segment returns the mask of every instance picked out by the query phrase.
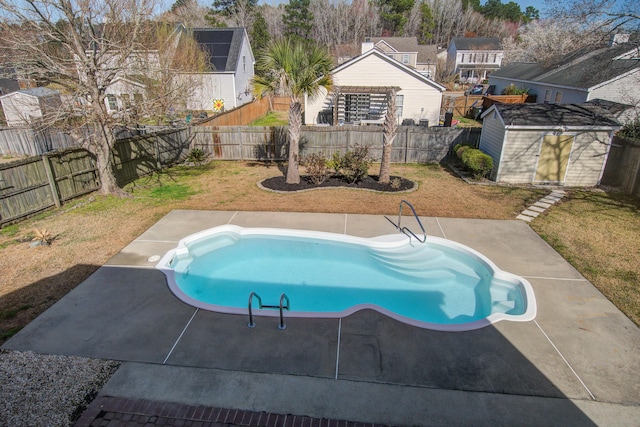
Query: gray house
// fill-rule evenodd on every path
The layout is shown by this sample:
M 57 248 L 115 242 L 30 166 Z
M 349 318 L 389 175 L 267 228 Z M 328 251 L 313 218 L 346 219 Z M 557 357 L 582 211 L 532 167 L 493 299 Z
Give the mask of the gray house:
M 633 106 L 640 105 L 640 52 L 636 44 L 614 44 L 594 50 L 593 49 L 565 58 L 560 62 L 546 66 L 535 63 L 512 63 L 492 73 L 489 77 L 489 85 L 493 86 L 493 93 L 502 94 L 505 89 L 512 85 L 518 88 L 528 88 L 531 95 L 536 95 L 536 103 L 559 104 L 581 103 L 599 99 L 627 105 L 629 110 L 619 116 L 624 123 L 640 111 L 633 111 Z
M 504 52 L 499 39 L 498 38 L 477 37 L 473 38 L 453 38 L 450 43 L 447 49 L 447 70 L 451 73 L 459 74 L 461 83 L 478 83 L 485 79 L 496 70 L 500 68 Z
M 495 104 L 482 114 L 483 124 L 479 148 L 493 158 L 494 166 L 490 178 L 496 182 L 547 184 L 570 186 L 594 186 L 600 183 L 614 134 L 621 126 L 605 109 L 593 103 L 571 104 L 529 104 Z

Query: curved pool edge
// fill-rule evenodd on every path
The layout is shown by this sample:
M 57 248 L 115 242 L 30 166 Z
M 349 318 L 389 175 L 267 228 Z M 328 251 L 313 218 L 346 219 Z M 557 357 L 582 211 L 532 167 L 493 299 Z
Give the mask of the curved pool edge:
M 174 270 L 171 266 L 175 256 L 189 253 L 187 245 L 220 233 L 235 233 L 239 236 L 256 235 L 321 239 L 368 246 L 374 248 L 392 248 L 421 243 L 400 233 L 384 235 L 368 238 L 329 232 L 273 228 L 248 228 L 228 224 L 197 232 L 180 240 L 177 247 L 168 251 L 154 267 L 165 274 L 169 288 L 180 301 L 197 308 L 225 314 L 248 315 L 248 309 L 215 305 L 197 300 L 184 293 L 176 283 Z M 522 294 L 526 307 L 524 313 L 516 315 L 504 313 L 494 313 L 482 319 L 466 323 L 446 324 L 425 322 L 403 316 L 374 304 L 359 304 L 338 312 L 305 312 L 287 311 L 285 317 L 290 318 L 343 318 L 365 309 L 371 309 L 400 322 L 425 329 L 447 332 L 458 332 L 476 330 L 506 320 L 516 322 L 532 321 L 537 315 L 537 305 L 532 286 L 525 278 L 502 270 L 487 257 L 474 249 L 457 242 L 434 236 L 427 236 L 427 240 L 460 251 L 477 258 L 493 273 L 493 277 L 513 283 L 523 290 Z M 253 309 L 254 316 L 279 317 L 279 311 L 264 309 Z

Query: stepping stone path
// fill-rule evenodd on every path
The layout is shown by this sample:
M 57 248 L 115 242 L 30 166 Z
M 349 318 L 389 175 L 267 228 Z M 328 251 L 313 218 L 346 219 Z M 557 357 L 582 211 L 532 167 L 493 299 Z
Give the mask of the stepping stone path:
M 537 202 L 527 208 L 519 215 L 515 218 L 522 220 L 526 222 L 530 222 L 540 214 L 550 207 L 558 201 L 562 199 L 566 194 L 563 190 L 553 190 L 550 194 L 541 199 Z

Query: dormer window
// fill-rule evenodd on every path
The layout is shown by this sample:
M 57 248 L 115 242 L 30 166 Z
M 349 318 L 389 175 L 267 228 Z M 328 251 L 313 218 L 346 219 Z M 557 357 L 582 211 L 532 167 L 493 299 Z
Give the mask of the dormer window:
M 403 54 L 402 57 L 402 63 L 405 64 L 409 64 L 409 54 Z

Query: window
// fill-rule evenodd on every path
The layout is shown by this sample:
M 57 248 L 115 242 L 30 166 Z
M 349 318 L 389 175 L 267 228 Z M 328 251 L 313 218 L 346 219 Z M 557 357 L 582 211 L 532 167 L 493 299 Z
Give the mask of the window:
M 134 96 L 134 101 L 136 105 L 142 104 L 143 100 L 142 94 L 138 93 L 135 93 Z
M 246 71 L 246 57 L 244 56 L 242 57 L 243 67 L 243 71 Z
M 463 54 L 462 53 L 460 62 L 463 63 L 464 63 L 465 59 L 465 54 Z
M 497 63 L 497 54 L 493 54 L 493 63 Z
M 111 111 L 116 111 L 117 109 L 117 103 L 116 98 L 114 94 L 107 94 L 107 96 L 108 106 Z
M 555 95 L 554 102 L 555 103 L 560 103 L 562 101 L 562 97 L 563 93 L 562 91 L 557 91 Z
M 123 102 L 123 104 L 125 108 L 129 108 L 131 105 L 130 95 L 128 94 L 121 94 L 121 98 Z
M 547 89 L 545 92 L 544 101 L 544 103 L 549 103 L 551 99 L 551 89 Z
M 402 57 L 402 63 L 405 64 L 409 64 L 409 55 L 407 54 L 403 54 Z
M 403 114 L 403 107 L 404 95 L 396 95 L 396 116 L 399 121 L 402 118 Z

